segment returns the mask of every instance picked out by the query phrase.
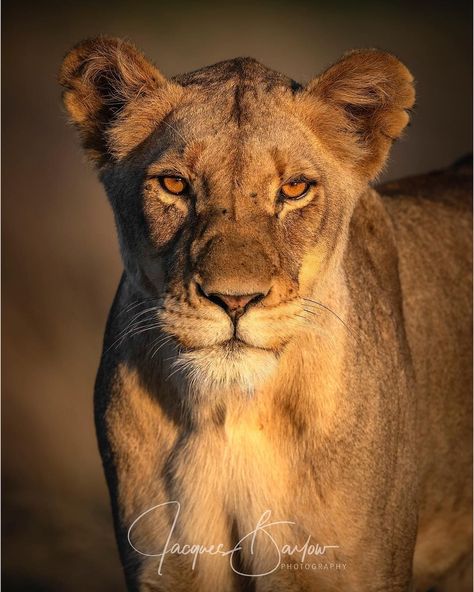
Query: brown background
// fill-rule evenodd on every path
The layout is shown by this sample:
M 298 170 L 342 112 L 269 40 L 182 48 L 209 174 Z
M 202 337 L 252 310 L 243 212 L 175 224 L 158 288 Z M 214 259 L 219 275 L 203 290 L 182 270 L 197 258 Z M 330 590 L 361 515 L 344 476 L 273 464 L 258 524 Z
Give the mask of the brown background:
M 380 47 L 396 53 L 407 63 L 417 79 L 418 101 L 413 123 L 405 139 L 396 146 L 385 179 L 445 166 L 471 149 L 471 11 L 469 2 L 357 2 L 270 2 L 200 3 L 178 2 L 63 2 L 3 3 L 3 349 L 3 566 L 5 591 L 121 591 L 123 587 L 110 522 L 108 502 L 95 441 L 91 397 L 105 319 L 121 271 L 112 218 L 100 185 L 82 157 L 72 130 L 66 126 L 55 76 L 64 52 L 79 39 L 101 33 L 128 37 L 144 49 L 164 73 L 170 75 L 240 55 L 249 55 L 301 81 L 306 81 L 346 50 L 357 47 Z

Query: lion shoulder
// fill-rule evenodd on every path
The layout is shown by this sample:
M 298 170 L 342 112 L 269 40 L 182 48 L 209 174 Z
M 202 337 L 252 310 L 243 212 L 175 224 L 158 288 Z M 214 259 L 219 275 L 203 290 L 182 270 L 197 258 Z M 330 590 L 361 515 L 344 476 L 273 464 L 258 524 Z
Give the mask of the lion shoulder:
M 460 210 L 472 211 L 472 153 L 459 159 L 450 167 L 425 174 L 407 177 L 399 180 L 386 182 L 377 186 L 376 190 L 385 200 L 390 210 L 397 206 L 397 202 L 410 202 L 426 208 L 437 204 L 456 208 Z

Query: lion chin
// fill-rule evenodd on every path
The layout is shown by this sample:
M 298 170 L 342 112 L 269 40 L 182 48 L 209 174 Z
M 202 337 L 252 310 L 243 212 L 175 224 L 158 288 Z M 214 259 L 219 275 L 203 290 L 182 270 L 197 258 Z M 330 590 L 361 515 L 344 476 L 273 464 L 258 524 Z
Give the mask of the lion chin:
M 179 354 L 172 364 L 172 374 L 179 382 L 186 381 L 189 393 L 203 397 L 229 391 L 229 389 L 242 392 L 250 396 L 274 374 L 278 365 L 278 355 L 275 351 L 254 347 L 237 341 L 231 341 L 223 344 L 185 351 Z

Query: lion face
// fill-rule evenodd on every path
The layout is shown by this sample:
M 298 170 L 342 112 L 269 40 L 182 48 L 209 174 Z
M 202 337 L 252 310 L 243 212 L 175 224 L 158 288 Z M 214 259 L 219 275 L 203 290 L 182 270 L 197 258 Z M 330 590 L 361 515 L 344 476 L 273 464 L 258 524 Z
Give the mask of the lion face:
M 406 109 L 413 103 L 412 77 L 400 62 L 387 54 L 370 51 L 351 54 L 305 88 L 249 59 L 235 59 L 168 81 L 131 46 L 114 40 L 101 39 L 82 43 L 67 56 L 61 73 L 65 103 L 82 136 L 85 147 L 99 166 L 101 179 L 114 209 L 125 266 L 139 291 L 160 301 L 157 313 L 162 330 L 174 338 L 182 350 L 179 362 L 191 377 L 217 384 L 253 384 L 271 374 L 285 345 L 307 326 L 313 293 L 319 293 L 339 268 L 354 205 L 365 184 L 381 168 L 392 139 L 399 135 L 407 121 Z

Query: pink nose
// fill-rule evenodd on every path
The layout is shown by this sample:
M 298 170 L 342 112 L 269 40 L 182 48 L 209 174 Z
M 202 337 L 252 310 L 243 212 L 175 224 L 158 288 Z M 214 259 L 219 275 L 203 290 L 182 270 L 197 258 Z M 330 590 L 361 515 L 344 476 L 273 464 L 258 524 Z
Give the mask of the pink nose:
M 255 304 L 265 297 L 265 293 L 241 294 L 228 294 L 216 292 L 207 294 L 199 285 L 198 289 L 201 295 L 207 298 L 225 310 L 230 317 L 234 320 L 243 314 L 248 306 Z
M 246 306 L 253 301 L 261 298 L 264 294 L 255 293 L 257 294 L 239 295 L 231 295 L 218 293 L 214 293 L 209 295 L 216 300 L 220 301 L 225 309 L 230 312 L 234 312 L 240 309 L 245 309 Z

